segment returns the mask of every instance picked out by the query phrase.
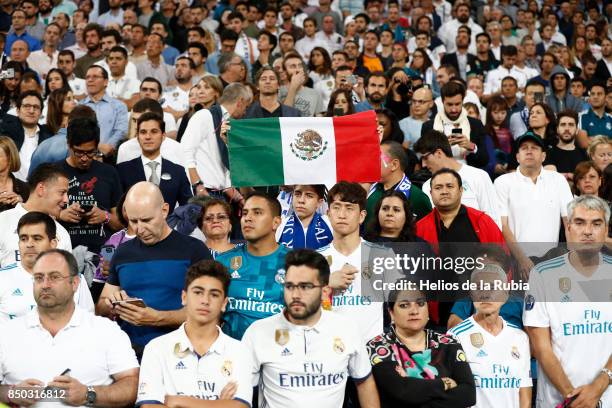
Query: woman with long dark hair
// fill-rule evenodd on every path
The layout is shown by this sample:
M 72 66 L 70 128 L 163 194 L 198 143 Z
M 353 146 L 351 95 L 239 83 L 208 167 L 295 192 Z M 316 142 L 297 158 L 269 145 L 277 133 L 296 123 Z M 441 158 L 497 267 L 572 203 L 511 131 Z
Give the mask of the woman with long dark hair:
M 71 89 L 70 88 L 67 78 L 63 71 L 57 68 L 52 68 L 48 73 L 45 81 L 45 85 L 44 94 L 47 98 L 53 90 L 62 89 L 67 91 Z
M 421 48 L 417 48 L 413 53 L 411 62 L 409 67 L 416 72 L 422 77 L 424 82 L 431 86 L 433 85 L 433 80 L 435 76 L 435 72 L 433 67 L 433 63 L 425 49 Z
M 557 142 L 556 120 L 555 115 L 549 106 L 542 103 L 535 103 L 529 111 L 529 128 L 546 143 L 548 147 L 556 146 Z
M 508 106 L 506 100 L 501 96 L 494 96 L 487 103 L 485 128 L 486 132 L 492 139 L 495 150 L 496 162 L 495 172 L 500 174 L 505 172 L 505 166 L 508 162 L 508 157 L 511 153 L 513 140 L 512 134 L 509 128 L 509 123 Z
M 404 136 L 399 125 L 399 122 L 394 112 L 386 108 L 381 109 L 376 110 L 378 125 L 383 127 L 383 136 L 381 141 L 390 140 L 396 141 L 401 144 L 404 140 Z
M 403 192 L 393 190 L 384 194 L 375 207 L 374 216 L 369 225 L 366 234 L 366 240 L 373 242 L 385 242 L 389 241 L 402 242 L 413 242 L 419 240 L 416 236 L 415 229 L 415 219 L 410 207 L 410 203 Z
M 309 76 L 312 80 L 314 84 L 320 81 L 324 80 L 328 80 L 332 78 L 332 67 L 331 58 L 328 52 L 325 48 L 321 47 L 314 47 L 311 52 L 309 58 L 308 66 L 309 72 Z
M 331 94 L 326 113 L 326 117 L 342 116 L 351 114 L 355 113 L 355 109 L 353 104 L 351 91 L 343 89 L 337 89 Z M 340 109 L 342 112 L 340 115 Z
M 62 89 L 56 89 L 50 93 L 47 99 L 47 105 L 48 109 L 46 119 L 47 126 L 52 134 L 57 134 L 61 128 L 67 128 L 68 121 L 68 117 L 76 105 L 76 101 L 72 92 L 73 91 Z

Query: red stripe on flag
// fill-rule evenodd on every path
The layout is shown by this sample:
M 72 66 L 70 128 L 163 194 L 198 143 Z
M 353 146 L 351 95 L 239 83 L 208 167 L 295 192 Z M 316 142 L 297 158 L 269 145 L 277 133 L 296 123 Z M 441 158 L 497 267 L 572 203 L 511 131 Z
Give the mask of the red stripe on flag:
M 337 181 L 364 182 L 380 182 L 381 171 L 380 156 L 380 144 L 377 129 L 377 118 L 374 110 L 345 116 L 333 117 L 336 147 L 336 171 Z

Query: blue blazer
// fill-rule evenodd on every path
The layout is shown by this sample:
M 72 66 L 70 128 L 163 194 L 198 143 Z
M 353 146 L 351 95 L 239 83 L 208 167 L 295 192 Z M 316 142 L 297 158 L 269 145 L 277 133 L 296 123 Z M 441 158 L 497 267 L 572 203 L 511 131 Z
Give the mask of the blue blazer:
M 187 204 L 188 199 L 192 197 L 192 191 L 190 183 L 183 167 L 163 158 L 162 157 L 160 188 L 165 202 L 169 204 L 171 214 L 176 206 L 177 202 L 181 205 Z M 118 164 L 117 168 L 123 189 L 127 192 L 131 186 L 141 181 L 146 181 L 144 169 L 141 156 L 132 160 Z

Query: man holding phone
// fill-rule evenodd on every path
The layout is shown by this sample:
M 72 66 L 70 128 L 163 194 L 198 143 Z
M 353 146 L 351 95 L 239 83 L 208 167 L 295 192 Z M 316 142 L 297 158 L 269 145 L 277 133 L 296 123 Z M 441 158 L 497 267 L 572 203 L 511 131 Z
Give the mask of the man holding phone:
M 483 169 L 488 164 L 488 156 L 485 145 L 485 130 L 481 122 L 468 116 L 463 106 L 466 90 L 462 84 L 454 81 L 450 81 L 441 88 L 441 97 L 443 105 L 443 110 L 438 112 L 436 116 L 430 120 L 424 123 L 421 129 L 421 136 L 433 129 L 443 133 L 447 137 L 452 149 L 453 156 L 458 162 Z
M 115 215 L 116 205 L 122 193 L 121 185 L 118 174 L 113 166 L 95 160 L 98 155 L 98 147 L 100 140 L 100 130 L 95 119 L 89 118 L 76 118 L 69 123 L 67 129 L 67 142 L 69 149 L 68 157 L 61 165 L 68 175 L 69 185 L 68 191 L 69 203 L 68 207 L 60 213 L 60 220 L 70 235 L 74 247 L 81 245 L 86 246 L 90 252 L 99 253 L 101 247 L 110 236 L 113 228 L 120 225 Z
M 119 245 L 112 260 L 108 278 L 97 304 L 97 314 L 121 319 L 120 325 L 130 338 L 132 345 L 140 356 L 146 344 L 151 340 L 175 329 L 185 321 L 185 312 L 181 304 L 181 292 L 187 269 L 191 265 L 203 259 L 212 259 L 210 252 L 202 242 L 174 231 L 167 225 L 166 218 L 169 212 L 169 206 L 164 201 L 159 187 L 149 182 L 139 182 L 129 190 L 124 205 L 130 225 L 138 237 Z

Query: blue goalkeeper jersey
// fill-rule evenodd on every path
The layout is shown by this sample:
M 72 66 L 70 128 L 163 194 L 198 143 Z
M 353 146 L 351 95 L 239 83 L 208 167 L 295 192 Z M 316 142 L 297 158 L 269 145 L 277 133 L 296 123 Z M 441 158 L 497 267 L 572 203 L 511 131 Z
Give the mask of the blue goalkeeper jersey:
M 234 338 L 240 340 L 246 330 L 253 322 L 281 312 L 284 308 L 283 287 L 285 272 L 284 266 L 286 254 L 290 251 L 283 244 L 271 254 L 264 256 L 255 256 L 248 253 L 246 245 L 232 249 L 217 256 L 216 260 L 227 267 L 232 277 L 228 294 L 229 300 L 224 319 L 223 331 Z

